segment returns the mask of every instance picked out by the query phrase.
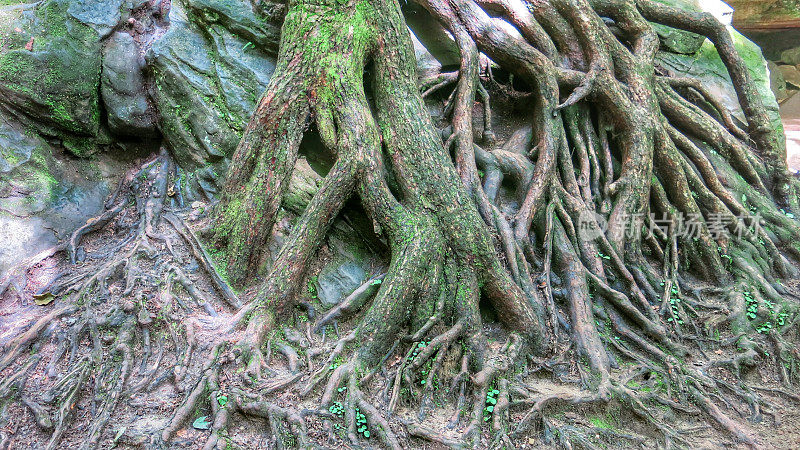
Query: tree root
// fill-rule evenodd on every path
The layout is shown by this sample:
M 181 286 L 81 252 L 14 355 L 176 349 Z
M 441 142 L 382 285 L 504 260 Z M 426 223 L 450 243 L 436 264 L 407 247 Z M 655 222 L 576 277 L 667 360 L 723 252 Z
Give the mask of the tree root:
M 210 219 L 214 245 L 224 248 L 228 279 L 240 286 L 259 275 L 272 228 L 291 182 L 304 132 L 313 123 L 334 163 L 324 178 L 316 180 L 294 226 L 256 294 L 244 306 L 166 192 L 175 167 L 165 151 L 120 185 L 103 214 L 74 232 L 67 242 L 37 256 L 0 283 L 0 295 L 25 294 L 21 278 L 28 269 L 63 252 L 72 266 L 37 292 L 55 296 L 54 309 L 2 347 L 0 370 L 9 372 L 0 390 L 14 388 L 41 428 L 52 428 L 48 448 L 58 446 L 79 402 L 91 400 L 96 410 L 83 445 L 97 447 L 117 406 L 130 395 L 171 381 L 186 396 L 151 445 L 167 445 L 200 407 L 211 410 L 207 448 L 225 448 L 231 424 L 242 414 L 268 421 L 272 446 L 279 448 L 317 445 L 320 433 L 305 418 L 320 417 L 330 446 L 343 436 L 353 446 L 373 433 L 388 448 L 407 447 L 406 434 L 456 447 L 507 446 L 536 431 L 545 443 L 598 447 L 598 440 L 642 442 L 642 436 L 575 420 L 570 423 L 550 415 L 551 408 L 623 406 L 667 447 L 690 444 L 688 432 L 714 426 L 735 442 L 757 448 L 762 442 L 736 415 L 778 415 L 766 392 L 797 400 L 791 391 L 800 376 L 800 359 L 792 340 L 800 319 L 796 299 L 782 283 L 797 274 L 799 225 L 795 219 L 797 185 L 788 179 L 780 142 L 725 28 L 708 16 L 655 5 L 649 0 L 552 0 L 530 3 L 513 0 L 418 0 L 454 38 L 461 58 L 458 70 L 416 80 L 411 42 L 396 2 L 322 0 L 288 5 L 278 67 L 233 158 L 223 194 Z M 319 304 L 301 297 L 311 262 L 337 216 L 351 197 L 357 197 L 390 254 L 387 274 L 370 278 L 336 306 L 311 318 Z M 672 76 L 656 65 L 658 38 L 650 21 L 709 36 L 726 65 L 748 122 L 745 133 L 715 98 L 697 82 Z M 523 81 L 534 106 L 523 108 L 530 123 L 510 133 L 498 148 L 492 121 L 492 99 L 484 85 L 501 69 Z M 783 388 L 768 386 L 746 389 L 711 375 L 724 370 L 739 380 L 765 356 L 776 364 Z M 20 379 L 41 361 L 24 354 L 54 340 L 46 371 L 53 378 L 42 396 L 31 395 Z M 436 408 L 453 408 L 446 429 L 435 430 L 424 424 Z M 119 232 L 117 241 L 92 251 L 94 233 L 113 226 Z M 433 123 L 424 97 L 446 98 L 441 122 Z M 474 141 L 475 99 L 482 101 L 483 147 Z M 683 429 L 666 415 L 689 415 L 696 424 Z M 536 390 L 549 373 L 563 388 Z M 297 330 L 297 306 L 308 312 L 305 330 Z M 217 333 L 210 351 L 203 343 L 212 329 Z M 495 68 L 480 72 L 488 57 Z

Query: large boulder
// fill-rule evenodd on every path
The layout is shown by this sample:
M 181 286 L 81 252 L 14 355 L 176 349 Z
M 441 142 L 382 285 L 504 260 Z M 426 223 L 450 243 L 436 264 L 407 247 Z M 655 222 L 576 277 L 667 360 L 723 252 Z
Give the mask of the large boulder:
M 228 160 L 236 146 L 256 104 L 266 86 L 275 67 L 275 57 L 273 52 L 278 34 L 277 26 L 269 26 L 257 16 L 258 12 L 248 0 L 176 0 L 172 5 L 169 30 L 152 47 L 145 57 L 153 76 L 154 86 L 152 96 L 160 115 L 160 127 L 165 141 L 180 165 L 188 171 L 189 184 L 198 195 L 213 199 L 216 192 L 216 181 L 224 171 Z
M 101 66 L 101 42 L 118 22 L 127 4 L 124 0 L 46 0 L 40 3 L 6 6 L 0 10 L 0 41 L 5 42 L 0 48 L 0 104 L 18 113 L 21 118 L 44 133 L 58 136 L 64 132 L 80 135 L 97 136 L 100 122 L 99 89 Z
M 770 61 L 767 62 L 769 77 L 770 87 L 776 99 L 779 103 L 788 98 L 787 88 L 787 84 L 778 65 Z
M 800 47 L 795 47 L 782 51 L 780 57 L 780 62 L 791 65 L 796 65 L 800 64 Z
M 658 34 L 663 51 L 664 50 L 681 54 L 691 54 L 697 52 L 705 41 L 705 37 L 697 34 L 672 28 L 658 24 L 653 24 L 654 29 Z M 697 10 L 700 6 L 698 0 L 656 0 L 657 2 L 687 10 Z
M 117 31 L 108 39 L 103 48 L 101 90 L 103 102 L 107 115 L 109 129 L 113 134 L 122 136 L 153 137 L 157 134 L 156 128 L 157 118 L 155 108 L 151 105 L 146 92 L 146 86 L 143 72 L 144 60 L 132 35 L 122 31 Z
M 707 39 L 697 52 L 688 55 L 669 52 L 660 52 L 657 57 L 659 63 L 676 73 L 699 79 L 707 89 L 721 99 L 723 104 L 731 111 L 738 120 L 745 124 L 745 118 L 740 107 L 737 96 L 726 67 L 713 44 Z M 771 118 L 773 126 L 779 131 L 783 130 L 778 108 L 778 104 L 770 87 L 770 77 L 766 62 L 759 47 L 732 28 L 728 27 L 734 42 L 735 47 L 746 63 L 755 86 Z
M 0 115 L 0 280 L 10 267 L 28 257 L 56 244 L 89 218 L 98 214 L 103 208 L 104 201 L 120 170 L 120 164 L 107 157 L 95 160 L 68 158 L 60 147 L 54 146 L 27 128 Z
M 800 89 L 800 71 L 795 66 L 791 65 L 780 65 L 778 67 L 786 83 L 794 89 Z

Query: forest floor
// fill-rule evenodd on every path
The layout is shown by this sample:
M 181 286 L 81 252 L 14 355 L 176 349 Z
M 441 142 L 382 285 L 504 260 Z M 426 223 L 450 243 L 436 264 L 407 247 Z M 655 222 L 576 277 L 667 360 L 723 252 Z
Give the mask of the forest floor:
M 211 349 L 231 323 L 235 310 L 227 306 L 214 282 L 192 251 L 190 243 L 169 220 L 161 220 L 152 234 L 165 237 L 172 250 L 162 243 L 154 244 L 159 258 L 138 257 L 134 278 L 118 275 L 108 280 L 108 301 L 92 302 L 94 315 L 114 318 L 113 310 L 121 308 L 138 321 L 127 385 L 100 436 L 99 448 L 152 448 L 152 439 L 161 433 L 198 380 Z M 0 348 L 5 348 L 31 326 L 61 308 L 68 299 L 57 297 L 40 306 L 33 296 L 59 276 L 95 273 L 98 262 L 91 257 L 113 247 L 123 254 L 137 243 L 123 239 L 138 220 L 133 205 L 128 210 L 82 240 L 86 260 L 73 265 L 65 252 L 58 252 L 29 267 L 19 293 L 9 289 L 0 299 Z M 311 349 L 323 347 L 346 335 L 359 317 L 325 329 L 327 335 L 312 333 L 314 318 L 297 309 L 293 327 L 285 327 L 266 349 L 270 379 L 296 378 L 296 383 L 271 395 L 274 404 L 299 411 L 320 411 L 321 386 L 303 398 L 298 393 L 312 374 L 327 362 L 324 354 L 313 356 Z M 609 402 L 574 405 L 557 401 L 543 413 L 552 429 L 575 427 L 586 431 L 591 441 L 575 447 L 600 448 L 662 448 L 664 442 L 657 429 L 634 416 L 626 406 L 613 400 Z M 719 405 L 729 416 L 751 428 L 764 448 L 800 448 L 800 398 L 780 384 L 776 367 L 759 363 L 742 375 L 743 384 L 778 390 L 761 392 L 770 408 L 752 409 L 743 404 L 725 403 L 720 395 Z M 79 348 L 63 349 L 63 332 L 80 319 L 76 313 L 53 318 L 41 331 L 43 338 L 13 364 L 0 371 L 0 381 L 32 359 L 38 361 L 27 374 L 24 399 L 30 404 L 43 406 L 46 413 L 55 415 L 57 407 L 48 407 L 48 397 L 77 358 L 86 357 L 92 345 L 89 332 L 84 334 Z M 457 440 L 464 426 L 446 426 L 457 410 L 450 380 L 435 380 L 429 412 L 422 421 L 417 414 L 422 389 L 404 387 L 395 414 L 387 419 L 404 448 L 445 448 L 439 444 L 408 435 L 405 424 L 412 423 Z M 564 399 L 588 395 L 581 382 L 586 369 L 574 357 L 569 365 L 551 368 L 533 357 L 524 371 L 516 374 L 533 398 L 546 398 L 557 394 Z M 7 437 L 4 450 L 46 448 L 52 432 L 38 424 L 30 406 L 16 401 L 5 404 L 8 422 L 1 431 Z M 663 407 L 660 420 L 673 426 L 695 448 L 737 448 L 725 431 L 711 426 L 698 410 L 676 411 Z M 305 414 L 309 440 L 322 448 L 382 447 L 378 439 L 360 437 L 355 444 L 348 439 L 342 414 L 321 405 L 329 415 Z M 73 404 L 58 448 L 78 448 L 86 437 L 87 429 L 102 408 L 103 400 L 94 394 L 93 373 Z M 264 449 L 277 447 L 265 420 L 237 415 L 230 423 L 225 438 L 226 448 Z M 210 434 L 202 418 L 212 416 L 210 398 L 194 409 L 166 448 L 202 448 Z M 378 376 L 361 388 L 380 412 L 388 410 L 391 384 L 387 376 Z M 737 348 L 709 341 L 703 351 L 697 350 L 679 363 L 700 366 L 712 358 L 734 357 Z M 195 202 L 191 207 L 164 211 L 197 230 L 204 224 L 210 205 Z M 556 448 L 541 425 L 511 441 L 516 448 Z M 670 388 L 658 377 L 645 377 L 645 382 L 629 382 L 629 388 L 642 392 L 669 392 Z M 101 326 L 99 336 L 105 362 L 117 359 L 112 348 L 116 338 Z M 485 330 L 491 345 L 500 345 L 506 340 L 498 324 L 488 323 Z M 163 268 L 177 267 L 198 291 L 191 293 Z M 404 362 L 405 349 L 399 349 L 385 361 L 384 375 Z M 520 404 L 510 410 L 510 427 L 524 420 L 530 405 Z M 728 367 L 710 369 L 710 377 L 740 384 Z M 240 375 L 231 364 L 220 375 L 221 392 Z M 632 378 L 635 365 L 620 360 L 615 379 Z M 310 272 L 313 276 L 331 254 L 324 245 Z M 275 236 L 286 235 L 292 224 L 288 216 L 275 225 Z M 456 356 L 443 362 L 444 372 L 459 372 Z M 489 426 L 484 427 L 481 447 L 493 445 Z M 290 352 L 279 350 L 288 343 L 299 357 L 294 368 Z M 283 444 L 290 449 L 295 443 L 291 435 L 282 435 Z M 245 302 L 253 293 L 253 289 L 238 294 Z M 304 300 L 315 303 L 312 289 Z M 343 392 L 333 400 L 343 402 Z M 800 295 L 797 285 L 790 290 Z M 224 395 L 215 398 L 222 405 Z

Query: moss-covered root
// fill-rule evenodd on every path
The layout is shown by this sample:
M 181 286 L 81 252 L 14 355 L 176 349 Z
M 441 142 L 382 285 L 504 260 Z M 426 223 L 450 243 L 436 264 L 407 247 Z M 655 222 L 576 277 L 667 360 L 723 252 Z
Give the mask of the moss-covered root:
M 405 360 L 388 376 L 390 413 L 397 405 L 402 385 L 414 391 L 413 380 L 426 369 L 425 382 L 441 371 L 448 354 L 456 353 L 462 364 L 455 381 L 457 412 L 450 424 L 465 424 L 465 441 L 476 441 L 490 392 L 498 413 L 491 421 L 499 443 L 509 439 L 503 416 L 518 400 L 534 403 L 524 422 L 548 424 L 542 411 L 547 404 L 622 401 L 640 418 L 660 431 L 666 445 L 684 442 L 676 430 L 655 420 L 647 399 L 677 410 L 699 410 L 738 440 L 755 444 L 706 394 L 723 386 L 680 364 L 689 344 L 704 334 L 697 318 L 705 311 L 737 306 L 741 300 L 720 295 L 718 307 L 696 293 L 734 283 L 754 283 L 775 303 L 780 296 L 778 279 L 795 273 L 788 258 L 800 259 L 796 244 L 800 228 L 778 205 L 788 201 L 790 191 L 777 134 L 767 126 L 766 112 L 750 84 L 749 75 L 723 27 L 704 15 L 686 14 L 643 0 L 549 0 L 525 9 L 514 1 L 428 0 L 419 2 L 454 36 L 461 59 L 458 72 L 431 77 L 419 93 L 413 47 L 397 2 L 370 0 L 291 2 L 284 25 L 278 71 L 243 139 L 217 212 L 218 237 L 229 240 L 230 270 L 239 271 L 242 279 L 255 273 L 263 258 L 264 240 L 282 197 L 306 118 L 311 117 L 335 163 L 271 267 L 257 297 L 237 314 L 236 348 L 250 382 L 260 382 L 266 359 L 261 349 L 295 302 L 309 262 L 346 199 L 356 195 L 391 250 L 389 270 L 373 299 L 367 285 L 325 316 L 316 327 L 365 311 L 351 333 L 331 345 L 308 352 L 306 364 L 311 372 L 314 356 L 327 355 L 327 362 L 314 372 L 302 393 L 309 394 L 327 379 L 322 405 L 329 405 L 335 392 L 345 387 L 350 440 L 360 413 L 377 423 L 354 381 L 369 382 L 397 347 L 412 343 Z M 657 68 L 658 35 L 648 20 L 710 36 L 728 69 L 748 119 L 749 140 L 708 92 L 696 83 L 672 77 Z M 526 82 L 536 100 L 529 126 L 510 139 L 506 149 L 483 149 L 473 140 L 475 124 L 490 120 L 488 104 L 480 121 L 472 120 L 475 98 L 489 98 L 481 84 L 480 53 Z M 550 358 L 543 366 L 573 364 L 590 395 L 531 397 L 522 384 L 503 376 L 525 355 Z M 692 394 L 676 401 L 664 394 L 648 396 L 626 388 L 612 369 L 621 357 Z M 479 298 L 486 299 L 508 338 L 499 355 L 491 351 L 478 309 Z M 423 96 L 454 87 L 445 104 L 444 135 L 433 126 Z M 696 219 L 696 236 L 680 236 L 674 227 L 664 230 L 654 226 L 656 213 L 671 220 Z M 741 218 L 753 208 L 764 213 L 768 232 Z M 411 433 L 448 443 L 453 439 L 413 424 Z M 280 344 L 293 378 L 302 365 L 287 346 Z M 589 442 L 581 430 L 562 428 L 562 439 Z M 732 362 L 736 370 L 753 359 L 755 345 Z M 718 236 L 711 217 L 725 217 L 727 237 Z M 302 93 L 296 111 L 283 104 L 291 91 Z M 418 417 L 425 417 L 431 391 L 424 387 Z M 520 33 L 512 33 L 491 17 L 500 14 Z M 515 183 L 511 193 L 502 181 L 504 176 Z M 350 364 L 336 365 L 343 357 L 353 357 Z M 387 432 L 385 444 L 396 445 Z M 571 362 L 565 349 L 575 349 Z

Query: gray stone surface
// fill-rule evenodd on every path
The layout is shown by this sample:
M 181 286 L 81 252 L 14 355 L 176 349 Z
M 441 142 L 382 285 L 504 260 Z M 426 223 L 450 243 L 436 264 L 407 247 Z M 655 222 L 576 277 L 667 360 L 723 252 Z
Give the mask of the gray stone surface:
M 780 102 L 788 98 L 786 82 L 777 64 L 768 61 L 768 66 L 770 86 L 772 91 L 775 96 L 777 101 Z
M 96 163 L 68 158 L 41 138 L 19 126 L 0 117 L 0 279 L 9 267 L 55 244 L 72 230 L 101 211 L 113 177 Z
M 334 258 L 320 271 L 317 280 L 317 290 L 320 301 L 327 306 L 337 304 L 349 295 L 372 275 L 370 267 L 375 266 L 371 253 L 359 238 L 357 233 L 348 225 L 338 221 L 329 239 L 329 246 Z
M 170 28 L 152 47 L 146 55 L 146 61 L 153 73 L 154 85 L 152 96 L 160 115 L 160 130 L 180 165 L 187 170 L 188 184 L 199 196 L 214 197 L 216 189 L 215 182 L 225 170 L 227 159 L 233 152 L 256 104 L 267 84 L 275 66 L 275 57 L 265 50 L 275 38 L 276 29 L 267 27 L 258 19 L 250 1 L 234 0 L 226 2 L 208 0 L 188 1 L 175 0 L 170 15 Z M 238 21 L 236 26 L 230 25 L 235 17 Z
M 101 66 L 100 41 L 121 18 L 123 3 L 119 0 L 46 0 L 42 2 L 6 7 L 0 17 L 0 33 L 5 45 L 0 46 L 0 103 L 17 111 L 24 111 L 31 125 L 48 134 L 60 135 L 66 132 L 92 136 L 97 135 L 100 121 L 98 94 Z
M 778 67 L 786 83 L 790 86 L 794 88 L 800 88 L 800 72 L 795 66 L 791 65 L 781 65 Z
M 101 83 L 101 90 L 103 102 L 106 109 L 110 131 L 116 135 L 141 137 L 146 136 L 153 136 L 157 134 L 156 126 L 157 118 L 155 110 L 151 106 L 147 97 L 143 72 L 144 60 L 132 35 L 125 32 L 117 31 L 106 42 L 103 49 L 103 67 Z
M 783 63 L 791 65 L 796 65 L 800 64 L 800 47 L 796 47 L 794 48 L 788 49 L 781 52 L 780 59 Z
M 408 2 L 403 7 L 403 13 L 409 27 L 416 37 L 442 66 L 448 66 L 452 69 L 460 64 L 460 60 L 458 48 L 453 38 L 425 9 L 413 2 Z

